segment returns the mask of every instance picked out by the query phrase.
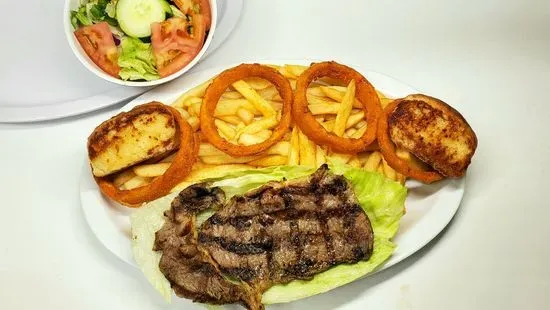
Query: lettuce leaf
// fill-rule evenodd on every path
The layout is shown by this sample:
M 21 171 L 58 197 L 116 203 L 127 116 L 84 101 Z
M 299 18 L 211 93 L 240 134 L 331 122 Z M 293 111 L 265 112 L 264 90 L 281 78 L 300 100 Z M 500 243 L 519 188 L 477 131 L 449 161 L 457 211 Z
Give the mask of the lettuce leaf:
M 248 191 L 261 186 L 271 181 L 280 181 L 284 179 L 293 179 L 309 175 L 315 171 L 313 168 L 301 166 L 277 166 L 265 168 L 245 170 L 229 173 L 221 177 L 211 185 L 220 187 L 224 190 L 228 198 L 237 195 L 241 195 Z
M 369 216 L 375 234 L 374 249 L 373 253 L 368 261 L 362 261 L 355 264 L 342 264 L 316 275 L 311 281 L 304 281 L 296 280 L 284 285 L 273 286 L 264 293 L 262 303 L 269 304 L 287 302 L 319 294 L 354 281 L 366 275 L 380 267 L 392 254 L 396 246 L 391 240 L 399 228 L 399 222 L 404 211 L 404 204 L 407 193 L 407 189 L 400 184 L 387 179 L 383 175 L 354 168 L 338 163 L 332 163 L 329 168 L 335 173 L 343 175 L 352 185 L 361 206 Z M 166 300 L 170 300 L 171 292 L 169 284 L 158 267 L 160 254 L 153 251 L 154 234 L 164 223 L 163 212 L 170 207 L 170 201 L 177 194 L 173 194 L 149 203 L 141 208 L 137 209 L 131 216 L 132 231 L 132 247 L 137 263 L 150 283 L 164 296 Z M 233 171 L 210 180 L 213 186 L 219 186 L 225 191 L 227 196 L 238 195 L 260 186 L 268 182 L 303 177 L 315 172 L 313 168 L 300 166 L 281 166 L 260 169 Z M 209 215 L 202 216 L 202 221 Z
M 145 80 L 149 81 L 158 79 L 159 77 L 158 73 L 154 65 L 154 58 L 152 52 L 151 44 L 142 42 L 140 39 L 126 36 L 121 39 L 120 52 L 118 60 L 118 64 L 121 69 L 119 75 L 124 80 Z

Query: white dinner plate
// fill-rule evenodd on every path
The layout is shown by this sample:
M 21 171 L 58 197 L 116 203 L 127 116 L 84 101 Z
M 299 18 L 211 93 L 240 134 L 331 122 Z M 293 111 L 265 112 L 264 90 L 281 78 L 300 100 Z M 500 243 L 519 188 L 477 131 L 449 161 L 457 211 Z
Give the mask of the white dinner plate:
M 17 30 L 9 32 L 6 41 L 12 42 L 13 50 L 18 50 L 7 64 L 5 78 L 0 78 L 0 122 L 9 123 L 17 123 L 49 120 L 82 114 L 116 104 L 137 96 L 151 89 L 146 87 L 125 87 L 104 81 L 90 73 L 80 64 L 72 53 L 66 41 L 58 13 L 62 11 L 63 1 L 58 1 L 59 6 L 54 3 L 45 7 L 51 14 L 45 12 L 29 17 L 37 22 L 24 25 Z M 227 39 L 238 22 L 243 6 L 243 0 L 217 0 L 218 20 L 215 34 L 210 45 L 201 60 L 205 59 Z M 46 36 L 35 36 L 36 24 L 42 24 L 42 32 L 54 34 Z M 41 82 L 21 92 L 23 85 L 27 85 L 30 77 Z M 27 15 L 23 17 L 16 14 L 8 18 L 13 18 L 13 24 L 21 24 L 16 21 L 30 19 Z M 33 37 L 36 42 L 27 44 L 23 37 Z M 41 1 L 36 7 L 44 7 Z M 23 14 L 30 13 L 24 9 Z M 43 56 L 47 55 L 48 62 Z M 42 46 L 38 50 L 35 46 Z M 193 72 L 193 68 L 186 74 Z M 0 4 L 1 10 L 4 4 Z
M 390 258 L 378 271 L 385 269 L 401 261 L 420 249 L 441 232 L 450 221 L 459 207 L 465 189 L 465 178 L 450 180 L 444 180 L 428 186 L 415 181 L 407 181 L 406 185 L 409 190 L 405 205 L 407 212 L 402 218 L 399 230 L 394 240 L 397 245 L 396 250 Z M 90 227 L 102 244 L 123 261 L 137 267 L 133 257 L 131 248 L 129 215 L 133 209 L 120 206 L 103 197 L 92 177 L 88 163 L 86 160 L 81 178 L 80 191 L 81 203 L 87 221 Z M 208 79 L 222 71 L 235 65 L 228 65 L 189 74 L 177 80 L 158 87 L 134 100 L 124 107 L 121 111 L 127 111 L 139 104 L 146 103 L 154 100 L 169 104 L 184 92 Z M 352 66 L 361 73 L 380 91 L 390 97 L 399 98 L 417 92 L 413 88 L 388 76 L 378 73 L 366 71 L 356 66 Z M 271 64 L 301 64 L 308 65 L 313 61 L 297 60 L 275 60 L 263 62 Z

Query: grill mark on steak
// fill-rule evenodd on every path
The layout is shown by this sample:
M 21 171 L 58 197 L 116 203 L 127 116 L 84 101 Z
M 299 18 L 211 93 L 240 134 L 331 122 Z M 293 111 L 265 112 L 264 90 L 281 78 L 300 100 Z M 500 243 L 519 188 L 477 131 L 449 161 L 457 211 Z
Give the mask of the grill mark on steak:
M 211 218 L 203 224 L 199 233 L 201 246 L 208 252 L 215 253 L 212 258 L 221 269 L 234 265 L 235 261 L 230 261 L 223 251 L 232 253 L 231 259 L 239 261 L 239 265 L 254 271 L 257 277 L 250 279 L 250 273 L 246 273 L 246 277 L 241 277 L 239 273 L 229 269 L 230 274 L 248 283 L 252 286 L 267 287 L 275 283 L 283 283 L 296 279 L 310 279 L 313 275 L 339 263 L 353 263 L 371 256 L 373 238 L 372 229 L 364 211 L 360 208 L 351 188 L 345 178 L 330 174 L 326 166 L 321 168 L 307 180 L 285 183 L 270 183 L 244 195 L 234 197 Z M 274 244 L 269 243 L 269 248 L 264 245 L 259 247 L 251 241 L 250 231 L 259 236 L 266 232 Z M 267 265 L 250 265 L 246 255 L 256 255 L 262 258 L 261 262 L 267 261 Z M 225 235 L 223 242 L 209 238 L 215 235 Z M 269 284 L 261 275 L 270 274 Z
M 215 188 L 209 188 L 203 184 L 187 188 L 173 201 L 171 210 L 166 212 L 167 221 L 156 236 L 155 249 L 163 251 L 160 265 L 161 269 L 174 288 L 176 294 L 198 301 L 216 304 L 238 302 L 251 309 L 262 309 L 261 294 L 272 285 L 289 282 L 297 279 L 308 280 L 318 273 L 340 263 L 352 263 L 369 258 L 372 253 L 374 236 L 369 219 L 359 205 L 351 187 L 344 177 L 330 174 L 324 165 L 308 178 L 282 183 L 273 182 L 240 196 L 235 196 L 223 205 L 223 191 Z M 194 226 L 196 213 L 211 207 L 219 210 L 198 228 Z M 226 280 L 224 275 L 242 282 L 238 284 Z
M 273 242 L 269 240 L 257 242 L 245 243 L 240 243 L 233 240 L 228 240 L 225 238 L 219 237 L 215 237 L 204 234 L 199 234 L 199 239 L 198 239 L 200 243 L 215 243 L 219 244 L 222 248 L 230 252 L 241 255 L 258 254 L 264 253 L 271 250 L 273 246 Z

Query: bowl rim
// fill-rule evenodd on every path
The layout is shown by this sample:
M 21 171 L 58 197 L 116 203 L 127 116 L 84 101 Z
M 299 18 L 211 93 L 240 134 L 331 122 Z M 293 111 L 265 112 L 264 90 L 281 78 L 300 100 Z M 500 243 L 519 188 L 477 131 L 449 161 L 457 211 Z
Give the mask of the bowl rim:
M 99 77 L 109 82 L 123 86 L 144 87 L 150 87 L 166 83 L 179 77 L 195 66 L 203 56 L 209 47 L 215 33 L 217 22 L 217 0 L 209 0 L 211 8 L 211 24 L 208 36 L 203 46 L 199 52 L 190 63 L 176 72 L 166 77 L 151 81 L 125 81 L 119 78 L 118 79 L 107 74 L 94 63 L 84 51 L 74 36 L 74 31 L 70 19 L 71 3 L 81 0 L 65 0 L 63 12 L 64 28 L 66 38 L 73 53 L 82 65 Z

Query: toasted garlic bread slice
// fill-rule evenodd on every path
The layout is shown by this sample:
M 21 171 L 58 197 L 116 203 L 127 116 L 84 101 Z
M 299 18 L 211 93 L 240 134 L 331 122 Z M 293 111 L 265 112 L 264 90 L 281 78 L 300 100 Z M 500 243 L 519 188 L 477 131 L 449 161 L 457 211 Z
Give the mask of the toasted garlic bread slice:
M 88 138 L 88 153 L 92 169 L 93 175 L 97 177 L 103 177 L 114 173 L 146 160 L 161 156 L 177 149 L 176 129 L 175 120 L 168 110 L 162 108 L 157 105 L 149 105 L 145 104 L 136 107 L 130 111 L 121 113 L 99 125 Z
M 460 113 L 450 106 L 439 99 L 419 94 L 406 96 L 391 114 L 388 119 L 389 133 L 392 140 L 397 146 L 407 150 L 445 176 L 450 177 L 460 177 L 465 173 L 477 146 L 477 137 L 472 129 Z

